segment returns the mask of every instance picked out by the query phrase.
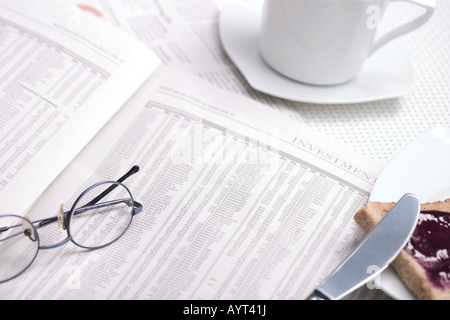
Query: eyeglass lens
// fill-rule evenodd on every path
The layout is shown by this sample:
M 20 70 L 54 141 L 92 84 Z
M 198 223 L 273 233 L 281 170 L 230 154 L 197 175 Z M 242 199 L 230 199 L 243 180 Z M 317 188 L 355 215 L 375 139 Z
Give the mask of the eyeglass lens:
M 131 193 L 122 184 L 114 183 L 102 183 L 93 186 L 84 193 L 76 202 L 72 211 L 68 226 L 70 235 L 74 243 L 79 246 L 90 249 L 94 249 L 109 245 L 121 237 L 128 228 L 132 221 L 133 215 L 133 201 Z M 109 189 L 110 191 L 98 201 L 98 195 Z

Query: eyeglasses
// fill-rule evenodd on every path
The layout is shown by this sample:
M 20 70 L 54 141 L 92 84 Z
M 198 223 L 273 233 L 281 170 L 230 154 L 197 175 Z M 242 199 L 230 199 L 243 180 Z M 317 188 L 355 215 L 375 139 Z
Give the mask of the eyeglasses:
M 110 245 L 118 240 L 126 232 L 133 221 L 133 217 L 142 211 L 142 205 L 134 200 L 130 190 L 122 183 L 129 177 L 139 171 L 139 167 L 135 166 L 117 181 L 106 181 L 97 183 L 88 188 L 77 198 L 69 211 L 64 211 L 62 204 L 58 215 L 41 220 L 31 221 L 26 217 L 22 217 L 15 215 L 0 215 L 0 284 L 17 277 L 30 267 L 36 258 L 39 249 L 50 249 L 58 247 L 70 241 L 79 247 L 90 250 L 100 249 Z M 46 246 L 41 245 L 37 229 L 51 224 L 57 226 L 62 230 L 67 230 L 67 238 L 57 244 Z

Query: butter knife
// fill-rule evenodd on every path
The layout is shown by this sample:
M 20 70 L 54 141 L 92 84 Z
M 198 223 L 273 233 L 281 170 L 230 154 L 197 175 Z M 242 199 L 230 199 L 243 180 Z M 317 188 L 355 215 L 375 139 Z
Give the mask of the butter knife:
M 320 285 L 308 296 L 307 300 L 338 300 L 369 281 L 373 279 L 387 267 L 396 257 L 405 246 L 416 226 L 420 210 L 420 203 L 416 196 L 412 194 L 405 194 L 375 227 L 353 253 Z M 368 272 L 369 269 L 374 272 Z

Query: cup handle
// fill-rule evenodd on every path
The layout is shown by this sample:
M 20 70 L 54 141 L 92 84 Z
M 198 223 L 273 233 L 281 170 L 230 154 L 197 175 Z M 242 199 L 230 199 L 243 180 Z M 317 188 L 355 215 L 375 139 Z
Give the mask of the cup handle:
M 425 12 L 421 15 L 413 20 L 398 27 L 384 35 L 379 39 L 375 42 L 371 49 L 370 54 L 371 55 L 376 51 L 386 44 L 394 39 L 412 31 L 417 29 L 426 23 L 432 16 L 436 6 L 436 0 L 391 0 L 391 2 L 396 2 L 400 1 L 410 3 L 421 7 L 425 9 Z

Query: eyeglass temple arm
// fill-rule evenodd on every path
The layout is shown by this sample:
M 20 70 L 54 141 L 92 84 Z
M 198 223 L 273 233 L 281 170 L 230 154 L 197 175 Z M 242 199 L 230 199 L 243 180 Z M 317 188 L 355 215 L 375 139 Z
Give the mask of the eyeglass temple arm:
M 91 207 L 97 203 L 115 189 L 119 185 L 112 185 L 88 203 L 82 207 L 78 209 L 75 214 L 80 213 L 78 210 L 89 207 Z M 117 180 L 117 182 L 122 183 L 131 176 L 138 172 L 140 168 L 135 164 L 127 173 Z M 58 217 L 54 216 L 49 218 L 37 221 L 33 221 L 33 223 L 40 222 L 38 226 L 40 227 L 52 222 L 56 221 Z M 134 216 L 142 211 L 142 205 L 135 201 L 134 212 Z M 65 216 L 68 212 L 63 212 Z
M 106 196 L 115 189 L 118 185 L 114 184 L 105 190 L 95 198 L 85 205 L 85 207 L 94 205 L 95 204 Z M 131 176 L 139 171 L 139 166 L 135 165 L 123 176 L 117 180 L 117 182 L 121 183 Z
M 92 205 L 88 207 L 86 206 L 80 207 L 79 209 L 75 210 L 74 214 L 76 215 L 89 210 L 96 209 L 104 207 L 111 206 L 121 203 L 124 203 L 131 207 L 131 199 L 120 199 L 106 202 Z M 58 216 L 54 216 L 45 219 L 37 220 L 30 223 L 35 224 L 39 224 L 35 227 L 41 227 L 58 220 Z M 133 216 L 139 214 L 142 210 L 143 205 L 138 202 L 134 201 Z M 4 227 L 0 228 L 0 233 L 16 228 L 23 226 L 21 225 L 12 225 L 14 226 Z M 19 232 L 8 237 L 4 239 L 0 240 L 0 242 L 12 238 L 22 233 Z M 67 210 L 64 215 L 68 214 Z
M 133 202 L 134 203 L 134 215 L 140 213 L 142 209 L 142 205 L 138 202 L 134 201 L 130 198 L 127 198 L 123 199 L 119 199 L 101 203 L 93 204 L 89 206 L 84 206 L 79 208 L 74 211 L 74 215 L 76 215 L 84 212 L 89 210 L 101 208 L 109 206 L 112 206 L 117 204 L 124 203 L 129 206 L 131 206 Z M 65 215 L 69 212 L 64 212 Z
M 87 204 L 75 211 L 75 215 L 84 211 L 92 209 L 96 207 L 101 207 L 116 204 L 120 202 L 127 202 L 127 200 L 119 200 L 105 203 L 95 207 L 93 206 L 115 189 L 118 185 L 112 185 Z M 117 182 L 121 183 L 131 176 L 139 171 L 139 166 L 135 165 L 130 169 L 127 173 L 117 180 Z M 58 215 L 53 217 L 45 218 L 46 219 L 37 220 L 30 222 L 33 224 L 39 223 L 37 227 L 41 227 L 49 223 L 56 221 L 58 219 Z M 142 205 L 138 202 L 134 201 L 134 206 L 133 215 L 138 215 L 142 210 Z M 4 227 L 0 227 L 0 233 L 10 230 L 12 228 L 18 227 L 21 225 L 14 225 L 16 226 Z M 64 211 L 64 215 L 68 214 Z

